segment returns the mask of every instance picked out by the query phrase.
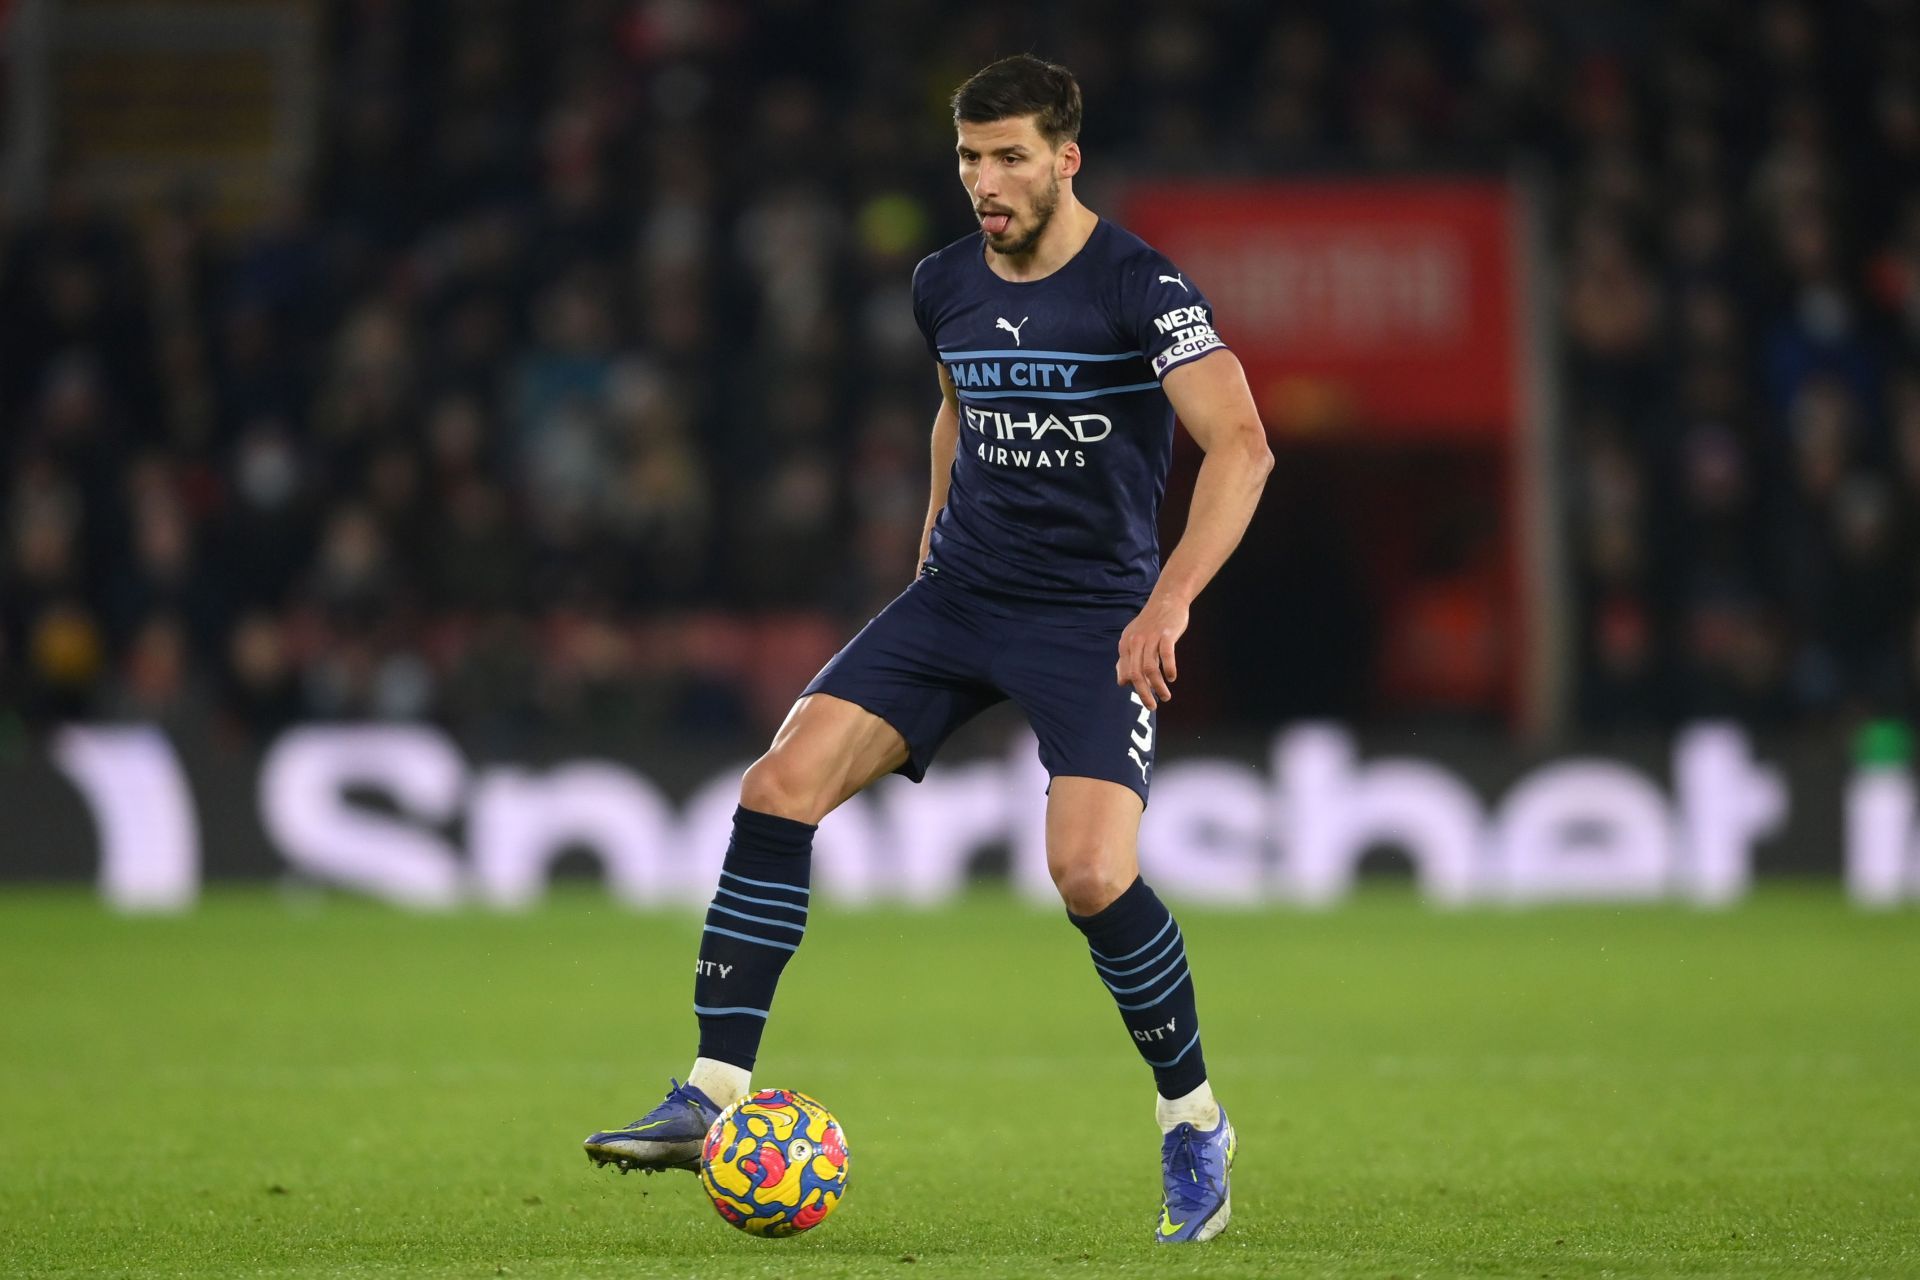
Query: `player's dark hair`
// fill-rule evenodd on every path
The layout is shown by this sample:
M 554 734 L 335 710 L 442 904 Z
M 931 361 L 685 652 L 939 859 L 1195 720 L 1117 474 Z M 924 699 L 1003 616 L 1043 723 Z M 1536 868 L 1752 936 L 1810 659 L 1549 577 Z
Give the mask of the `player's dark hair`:
M 1082 120 L 1083 106 L 1081 90 L 1070 70 L 1026 53 L 998 60 L 974 74 L 955 91 L 952 100 L 954 122 L 987 123 L 1012 118 L 1034 115 L 1039 132 L 1054 149 L 1077 139 Z

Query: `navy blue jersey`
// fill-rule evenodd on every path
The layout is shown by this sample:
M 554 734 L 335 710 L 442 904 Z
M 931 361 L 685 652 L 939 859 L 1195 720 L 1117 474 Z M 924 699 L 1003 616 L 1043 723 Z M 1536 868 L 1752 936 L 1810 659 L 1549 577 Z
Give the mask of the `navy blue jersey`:
M 935 574 L 981 591 L 1064 606 L 1139 608 L 1159 574 L 1158 515 L 1171 458 L 1173 414 L 1159 381 L 1173 367 L 1222 347 L 1205 297 L 1172 263 L 1126 230 L 1102 219 L 1080 251 L 1060 269 L 1040 280 L 1016 283 L 999 278 L 987 265 L 982 237 L 973 234 L 923 259 L 913 277 L 914 311 L 931 353 L 949 372 L 959 398 L 959 435 L 947 501 L 933 528 L 928 565 Z

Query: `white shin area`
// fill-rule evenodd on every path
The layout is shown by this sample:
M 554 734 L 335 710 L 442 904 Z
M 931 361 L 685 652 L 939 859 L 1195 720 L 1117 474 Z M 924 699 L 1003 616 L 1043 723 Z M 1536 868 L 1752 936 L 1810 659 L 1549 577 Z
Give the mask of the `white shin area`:
M 1156 1119 L 1163 1134 L 1169 1133 L 1181 1123 L 1189 1123 L 1202 1130 L 1211 1130 L 1218 1127 L 1221 1113 L 1208 1081 L 1203 1081 L 1197 1088 L 1177 1098 L 1171 1099 L 1156 1096 Z
M 717 1105 L 724 1109 L 751 1093 L 751 1071 L 730 1063 L 698 1056 L 688 1074 L 687 1083 L 702 1092 Z

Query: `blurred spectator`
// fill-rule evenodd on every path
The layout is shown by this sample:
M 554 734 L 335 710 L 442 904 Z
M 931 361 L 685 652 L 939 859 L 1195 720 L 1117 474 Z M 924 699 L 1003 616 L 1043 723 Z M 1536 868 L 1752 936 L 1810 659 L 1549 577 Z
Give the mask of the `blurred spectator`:
M 293 723 L 306 714 L 285 627 L 270 613 L 251 613 L 238 620 L 231 633 L 226 654 L 227 688 L 223 706 L 230 717 L 241 726 L 270 734 Z

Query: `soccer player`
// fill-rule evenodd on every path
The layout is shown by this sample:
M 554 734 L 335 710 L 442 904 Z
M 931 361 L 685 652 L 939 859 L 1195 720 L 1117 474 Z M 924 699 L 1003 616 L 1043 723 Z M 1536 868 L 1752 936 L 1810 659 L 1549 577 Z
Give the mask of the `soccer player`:
M 811 838 L 825 814 L 890 771 L 919 781 L 944 739 L 983 708 L 1011 698 L 1030 718 L 1049 777 L 1045 848 L 1053 881 L 1156 1084 L 1165 1198 L 1154 1236 L 1162 1242 L 1204 1241 L 1227 1225 L 1234 1132 L 1208 1084 L 1182 931 L 1138 871 L 1135 841 L 1153 770 L 1159 707 L 1169 699 L 1190 604 L 1242 538 L 1273 462 L 1241 365 L 1215 332 L 1210 304 L 1176 264 L 1076 200 L 1082 93 L 1068 70 L 1024 54 L 991 64 L 953 95 L 958 167 L 981 230 L 921 261 L 912 280 L 915 313 L 937 367 L 942 399 L 932 427 L 932 489 L 916 579 L 815 676 L 743 783 L 733 831 L 697 958 L 694 1000 L 700 1047 L 687 1081 L 638 1122 L 585 1139 L 590 1158 L 625 1169 L 696 1168 L 701 1137 L 722 1108 L 745 1096 L 778 977 L 806 931 Z M 1177 415 L 1205 452 L 1183 536 L 1162 567 L 1155 533 Z

